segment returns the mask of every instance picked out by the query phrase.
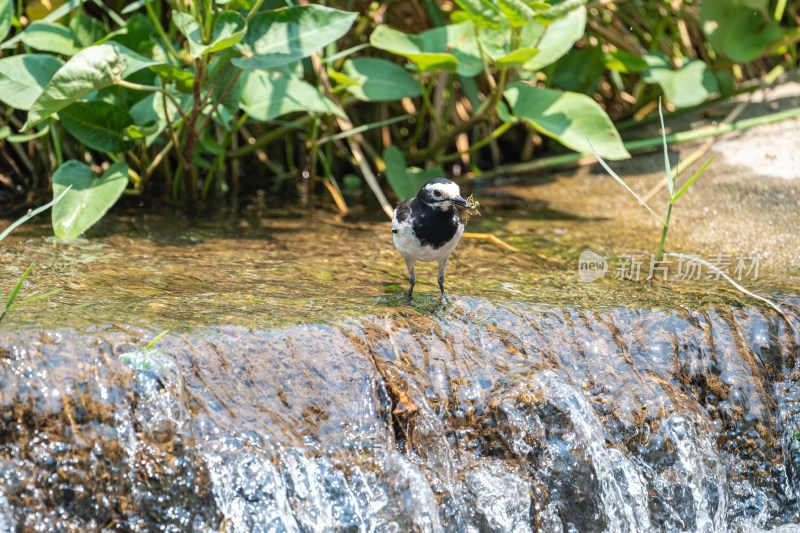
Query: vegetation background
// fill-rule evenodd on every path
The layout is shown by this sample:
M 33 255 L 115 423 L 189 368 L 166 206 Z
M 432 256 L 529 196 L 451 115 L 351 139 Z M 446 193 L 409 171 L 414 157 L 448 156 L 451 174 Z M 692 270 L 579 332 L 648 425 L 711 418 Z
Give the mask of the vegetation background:
M 576 160 L 594 149 L 603 159 L 622 159 L 648 142 L 623 143 L 626 128 L 658 117 L 658 100 L 663 97 L 667 112 L 679 112 L 767 84 L 779 70 L 796 67 L 800 26 L 799 1 L 779 0 L 527 1 L 521 0 L 449 0 L 290 2 L 263 0 L 139 1 L 63 0 L 0 0 L 0 211 L 9 218 L 65 193 L 52 212 L 55 235 L 68 239 L 82 234 L 124 196 L 136 196 L 140 202 L 191 206 L 220 201 L 236 206 L 239 198 L 261 192 L 278 203 L 329 204 L 347 214 L 349 201 L 368 190 L 389 213 L 392 205 L 384 190 L 401 199 L 415 193 L 421 182 L 443 173 L 456 178 L 501 172 L 521 172 Z

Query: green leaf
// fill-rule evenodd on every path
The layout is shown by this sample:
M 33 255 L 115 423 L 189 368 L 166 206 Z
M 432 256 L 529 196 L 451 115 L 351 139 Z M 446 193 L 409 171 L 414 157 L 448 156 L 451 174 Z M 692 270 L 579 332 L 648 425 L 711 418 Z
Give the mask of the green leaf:
M 495 5 L 489 0 L 455 0 L 455 2 L 464 12 L 467 16 L 474 24 L 476 28 L 501 28 L 506 25 L 506 21 L 503 15 Z
M 405 159 L 401 150 L 394 145 L 390 145 L 384 149 L 382 157 L 386 166 L 386 176 L 389 183 L 395 193 L 401 201 L 415 196 L 421 187 L 430 180 L 439 177 L 443 177 L 444 173 L 442 168 L 438 166 L 429 168 L 425 170 L 414 167 L 406 167 Z
M 509 85 L 504 94 L 515 116 L 526 121 L 539 132 L 555 139 L 569 148 L 582 153 L 589 153 L 590 147 L 586 137 L 591 138 L 599 153 L 609 159 L 616 160 L 630 157 L 621 140 L 619 134 L 606 113 L 593 99 L 585 95 L 542 88 L 518 82 Z
M 576 41 L 584 36 L 587 17 L 585 7 L 581 6 L 570 11 L 564 16 L 547 25 L 534 20 L 521 28 L 520 46 L 537 48 L 540 52 L 524 65 L 523 69 L 537 71 L 553 63 L 571 50 Z
M 539 52 L 537 48 L 527 47 L 518 47 L 511 51 L 511 33 L 508 26 L 500 29 L 488 28 L 482 28 L 478 29 L 478 41 L 483 52 L 496 64 L 510 68 L 519 66 L 524 64 L 533 58 Z
M 441 71 L 450 72 L 455 72 L 457 67 L 457 60 L 455 56 L 449 53 L 426 51 L 426 44 L 419 36 L 411 35 L 380 25 L 370 34 L 370 42 L 373 47 L 388 51 L 405 57 L 415 62 L 420 70 L 431 72 Z
M 188 70 L 185 70 L 173 65 L 167 64 L 155 65 L 150 68 L 161 79 L 164 84 L 174 83 L 177 90 L 187 94 L 192 94 L 194 83 L 194 73 Z
M 468 21 L 463 23 L 434 28 L 417 35 L 408 35 L 382 25 L 377 27 L 370 37 L 370 42 L 373 46 L 405 57 L 415 62 L 422 71 L 438 71 L 455 72 L 463 76 L 472 77 L 482 72 L 483 68 L 480 51 L 472 22 Z
M 153 26 L 146 16 L 140 13 L 136 13 L 127 20 L 125 26 L 117 30 L 106 35 L 105 40 L 112 40 L 136 52 L 144 54 L 149 54 L 155 46 L 154 33 Z
M 495 63 L 509 68 L 521 66 L 530 60 L 540 52 L 537 48 L 520 48 L 504 56 L 495 59 Z
M 736 62 L 747 63 L 761 56 L 775 43 L 781 40 L 782 34 L 780 26 L 769 18 L 767 11 L 769 3 L 765 0 L 703 0 L 700 4 L 700 15 L 703 31 L 712 47 L 719 53 Z
M 291 112 L 302 111 L 310 111 L 318 113 L 331 113 L 343 117 L 343 112 L 331 101 L 324 96 L 313 86 L 299 79 L 292 77 L 287 77 L 280 73 L 257 70 L 247 73 L 242 92 L 241 107 L 249 115 L 257 120 L 266 121 Z
M 14 15 L 14 2 L 11 0 L 0 0 L 0 41 L 2 41 L 8 34 L 11 28 Z
M 524 2 L 521 0 L 496 0 L 500 9 L 507 18 L 513 28 L 518 28 L 533 20 L 534 14 L 533 10 Z
M 52 222 L 55 234 L 59 239 L 68 240 L 76 238 L 100 219 L 122 194 L 128 182 L 128 165 L 123 162 L 115 163 L 99 177 L 84 163 L 72 160 L 66 162 L 58 168 L 52 177 L 54 197 L 58 195 L 71 184 L 72 188 L 52 210 Z
M 667 185 L 670 198 L 673 198 L 674 188 L 674 180 L 672 174 L 668 156 L 669 155 L 666 134 L 666 129 L 664 123 L 661 101 L 659 97 L 658 107 L 661 126 L 663 146 L 663 152 L 665 167 L 665 177 L 667 181 Z
M 359 99 L 365 101 L 395 101 L 406 97 L 413 98 L 421 95 L 421 89 L 419 83 L 407 70 L 389 61 L 376 58 L 356 58 L 345 61 L 343 71 L 350 83 L 346 90 Z
M 85 13 L 82 13 L 80 17 L 73 17 L 70 23 L 70 28 L 74 36 L 76 41 L 80 47 L 86 47 L 96 43 L 102 39 L 108 32 L 108 27 L 101 22 Z
M 642 72 L 648 68 L 647 62 L 641 57 L 622 50 L 613 50 L 605 54 L 605 67 L 610 70 L 615 70 L 621 73 L 629 74 Z
M 355 20 L 358 14 L 316 5 L 305 5 L 259 13 L 250 19 L 244 39 L 236 46 L 244 57 L 232 60 L 235 65 L 245 70 L 267 69 L 291 63 L 310 55 L 345 35 Z
M 22 40 L 24 44 L 38 50 L 50 52 L 70 56 L 75 54 L 79 51 L 74 45 L 74 37 L 71 29 L 57 23 L 49 22 L 35 21 L 28 26 L 23 34 Z
M 35 263 L 33 261 L 25 271 L 19 280 L 9 296 L 5 306 L 6 311 L 10 310 L 15 299 L 26 278 L 27 278 Z
M 89 47 L 77 53 L 54 74 L 42 93 L 32 105 L 29 112 L 27 121 L 21 131 L 26 130 L 76 101 L 100 89 L 115 84 L 135 72 L 162 62 L 146 58 L 116 43 L 108 43 Z
M 672 204 L 680 198 L 688 189 L 692 184 L 709 165 L 714 158 L 713 155 L 703 166 L 703 167 L 694 174 L 684 185 L 677 194 L 676 194 L 671 198 L 670 203 Z
M 643 80 L 648 83 L 656 83 L 661 86 L 668 101 L 677 107 L 689 107 L 697 105 L 705 101 L 711 94 L 719 91 L 717 81 L 713 74 L 708 68 L 705 62 L 698 60 L 689 60 L 679 69 L 673 70 L 666 56 L 660 53 L 651 53 L 643 56 L 649 67 L 642 74 Z
M 49 208 L 58 203 L 66 194 L 71 187 L 67 187 L 61 194 L 57 196 L 50 202 L 31 211 L 30 211 L 7 227 L 0 235 L 0 242 L 12 232 L 15 228 Z
M 35 101 L 42 93 L 45 87 L 58 69 L 63 65 L 62 61 L 50 54 L 23 54 L 0 59 L 0 99 L 6 104 L 16 109 L 29 110 Z
M 127 151 L 134 147 L 135 143 L 125 138 L 126 134 L 125 129 L 134 123 L 133 119 L 125 109 L 119 106 L 104 102 L 76 102 L 60 111 L 59 118 L 64 127 L 77 139 L 91 149 L 107 152 L 117 153 Z
M 651 214 L 651 215 L 663 225 L 665 225 L 664 221 L 628 186 L 626 182 L 619 177 L 607 164 L 594 148 L 591 142 L 587 138 L 587 142 L 591 152 L 594 154 L 598 161 L 609 174 L 635 197 Z
M 231 47 L 241 41 L 245 34 L 245 21 L 243 17 L 234 11 L 224 11 L 217 19 L 214 25 L 212 42 L 208 44 L 203 43 L 200 27 L 191 15 L 173 10 L 172 14 L 173 20 L 180 31 L 188 39 L 190 55 L 195 58 Z

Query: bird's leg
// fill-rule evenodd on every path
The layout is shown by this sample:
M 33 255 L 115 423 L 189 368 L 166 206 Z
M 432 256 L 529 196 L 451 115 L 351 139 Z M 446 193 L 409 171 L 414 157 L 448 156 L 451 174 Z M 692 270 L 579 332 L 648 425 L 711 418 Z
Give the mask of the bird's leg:
M 448 258 L 446 258 L 439 262 L 439 267 L 437 280 L 440 288 L 442 299 L 443 301 L 447 299 L 444 289 L 445 270 L 446 268 Z
M 405 261 L 407 266 L 410 284 L 409 290 L 405 293 L 408 299 L 412 299 L 413 295 L 413 291 L 416 281 L 415 270 L 414 266 L 416 261 L 407 259 Z

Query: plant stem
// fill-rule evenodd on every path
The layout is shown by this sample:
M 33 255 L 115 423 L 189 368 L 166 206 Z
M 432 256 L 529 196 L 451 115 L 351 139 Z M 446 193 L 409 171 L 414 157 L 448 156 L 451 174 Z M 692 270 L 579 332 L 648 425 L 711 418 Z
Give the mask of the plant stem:
M 417 162 L 435 158 L 436 154 L 442 149 L 450 144 L 458 135 L 467 131 L 475 125 L 490 116 L 495 109 L 502 98 L 502 94 L 505 88 L 507 76 L 507 68 L 501 67 L 499 80 L 496 88 L 489 99 L 485 100 L 481 106 L 469 120 L 453 127 L 444 133 L 434 145 L 426 149 L 412 153 L 404 154 L 407 162 Z
M 116 85 L 135 90 L 139 90 L 149 92 L 160 92 L 172 101 L 172 103 L 176 106 L 177 110 L 185 122 L 187 122 L 188 118 L 177 99 L 170 93 L 161 87 L 144 85 L 126 81 L 127 80 L 119 80 Z
M 149 18 L 153 26 L 166 47 L 173 57 L 180 60 L 180 56 L 174 48 L 169 38 L 166 34 L 163 28 L 160 20 L 159 20 L 150 4 L 150 0 L 144 0 L 145 7 Z M 180 5 L 180 1 L 176 3 Z
M 668 206 L 666 217 L 664 221 L 661 238 L 658 251 L 657 258 L 658 263 L 663 260 L 663 252 L 665 241 L 669 227 L 670 218 L 673 205 L 671 202 Z

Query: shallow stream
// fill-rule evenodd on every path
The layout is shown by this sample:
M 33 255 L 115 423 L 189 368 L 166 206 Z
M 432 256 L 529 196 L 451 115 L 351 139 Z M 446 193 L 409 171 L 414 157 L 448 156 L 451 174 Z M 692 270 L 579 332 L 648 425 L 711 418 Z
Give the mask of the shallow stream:
M 405 272 L 385 223 L 330 223 L 318 218 L 274 219 L 255 214 L 202 224 L 174 217 L 122 216 L 104 221 L 89 240 L 56 244 L 45 226 L 23 226 L 2 244 L 0 285 L 5 295 L 31 260 L 37 264 L 22 299 L 60 286 L 62 293 L 9 313 L 0 328 L 0 531 L 505 531 L 756 531 L 800 522 L 800 336 L 800 293 L 796 277 L 767 269 L 747 287 L 779 302 L 783 315 L 718 281 L 629 281 L 608 274 L 590 283 L 579 282 L 577 257 L 583 248 L 605 249 L 592 220 L 530 220 L 491 216 L 491 209 L 469 229 L 493 231 L 522 251 L 513 253 L 481 240 L 464 240 L 451 260 L 447 280 L 451 303 L 444 305 L 437 299 L 434 266 L 419 267 L 415 303 L 404 302 Z M 170 331 L 148 351 L 145 346 L 163 330 Z

